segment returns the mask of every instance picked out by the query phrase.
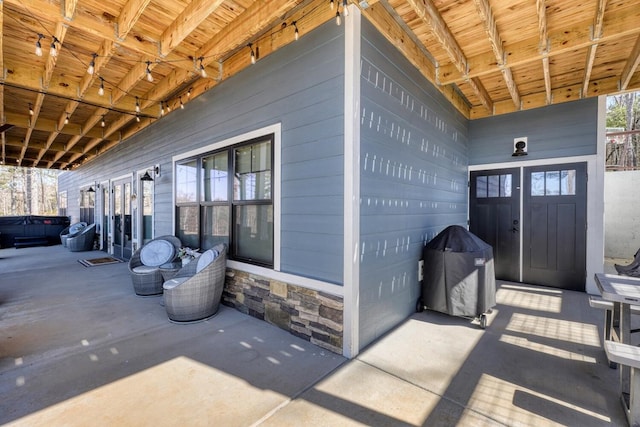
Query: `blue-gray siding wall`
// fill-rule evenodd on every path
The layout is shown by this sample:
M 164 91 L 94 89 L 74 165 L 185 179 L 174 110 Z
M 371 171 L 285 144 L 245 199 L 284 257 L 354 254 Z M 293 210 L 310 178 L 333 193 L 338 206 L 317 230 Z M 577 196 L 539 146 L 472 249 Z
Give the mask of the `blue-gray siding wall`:
M 470 142 L 469 149 L 469 161 L 471 165 L 554 158 L 597 154 L 597 132 L 598 98 L 594 97 L 577 101 L 552 105 L 545 107 L 470 121 L 469 127 Z M 528 137 L 528 155 L 524 157 L 512 157 L 514 137 Z
M 281 241 L 281 271 L 341 284 L 343 271 L 343 142 L 344 28 L 329 23 L 267 57 L 187 104 L 185 109 L 175 111 L 89 164 L 62 176 L 59 181 L 60 190 L 69 190 L 69 212 L 78 216 L 78 187 L 84 183 L 104 180 L 160 163 L 161 175 L 155 186 L 155 235 L 173 234 L 172 180 L 172 156 L 263 127 L 282 122 Z
M 411 64 L 367 22 L 363 19 L 361 94 L 361 211 L 360 226 L 361 238 L 359 338 L 360 349 L 403 320 L 414 311 L 419 297 L 418 265 L 424 244 L 450 224 L 466 225 L 467 201 L 467 160 L 468 122 Z

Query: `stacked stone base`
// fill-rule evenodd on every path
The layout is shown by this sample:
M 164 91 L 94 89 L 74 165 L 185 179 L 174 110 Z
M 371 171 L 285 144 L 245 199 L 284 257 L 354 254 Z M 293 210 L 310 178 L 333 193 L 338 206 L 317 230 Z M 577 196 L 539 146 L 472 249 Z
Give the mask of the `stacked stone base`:
M 223 297 L 223 304 L 230 306 L 244 313 L 268 322 L 316 345 L 338 354 L 342 354 L 343 332 L 343 298 L 321 292 L 232 269 L 227 269 L 227 274 Z

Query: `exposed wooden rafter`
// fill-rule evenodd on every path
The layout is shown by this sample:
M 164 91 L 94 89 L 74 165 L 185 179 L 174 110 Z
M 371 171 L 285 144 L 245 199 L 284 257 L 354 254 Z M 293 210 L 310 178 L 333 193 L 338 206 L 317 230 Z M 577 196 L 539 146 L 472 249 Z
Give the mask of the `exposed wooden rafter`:
M 475 5 L 479 15 L 484 24 L 484 26 L 497 62 L 498 67 L 500 67 L 506 86 L 517 109 L 520 109 L 520 96 L 514 79 L 511 71 L 506 64 L 505 55 L 501 38 L 490 6 L 487 0 L 474 0 Z
M 626 90 L 630 82 L 633 75 L 637 70 L 640 64 L 640 35 L 636 40 L 635 44 L 629 57 L 625 64 L 623 71 L 621 75 L 620 84 L 620 90 L 622 91 Z
M 428 26 L 442 47 L 446 51 L 457 70 L 470 85 L 473 89 L 483 105 L 487 110 L 492 111 L 493 105 L 491 99 L 487 97 L 487 91 L 482 87 L 482 83 L 478 80 L 470 80 L 468 71 L 468 62 L 461 48 L 451 33 L 436 7 L 431 0 L 407 0 L 407 2 L 413 9 L 420 19 L 422 19 Z
M 583 96 L 587 95 L 590 80 L 593 66 L 595 61 L 598 45 L 597 41 L 602 37 L 603 26 L 604 22 L 604 16 L 607 0 L 598 0 L 597 10 L 592 28 L 592 38 L 595 43 L 589 46 L 587 50 L 587 55 L 584 70 L 583 84 L 582 91 Z
M 549 44 L 548 35 L 546 4 L 545 0 L 536 0 L 536 9 L 538 21 L 539 45 L 539 51 L 542 56 L 542 62 L 544 81 L 546 100 L 547 105 L 551 104 L 552 100 L 551 93 L 551 82 L 549 65 L 548 48 Z

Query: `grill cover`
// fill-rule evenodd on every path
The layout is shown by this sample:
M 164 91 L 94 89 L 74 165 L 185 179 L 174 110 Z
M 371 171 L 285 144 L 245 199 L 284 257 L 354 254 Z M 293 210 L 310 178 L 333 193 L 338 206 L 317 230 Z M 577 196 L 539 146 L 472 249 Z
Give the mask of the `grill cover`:
M 446 228 L 426 245 L 423 250 L 424 270 L 422 289 L 422 299 L 426 308 L 451 315 L 458 316 L 478 316 L 495 306 L 495 278 L 492 247 L 463 227 L 455 225 Z

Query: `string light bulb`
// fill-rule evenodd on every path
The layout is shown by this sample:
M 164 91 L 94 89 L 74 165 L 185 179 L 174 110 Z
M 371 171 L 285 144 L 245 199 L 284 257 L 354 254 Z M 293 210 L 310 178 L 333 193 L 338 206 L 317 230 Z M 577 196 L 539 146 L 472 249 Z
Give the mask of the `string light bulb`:
M 297 41 L 299 38 L 299 31 L 297 25 L 297 21 L 293 21 L 292 24 L 294 28 L 294 39 Z
M 330 0 L 330 6 L 331 10 L 334 10 L 335 4 L 334 5 L 334 0 Z
M 58 53 L 56 43 L 59 43 L 59 41 L 54 35 L 53 40 L 50 46 L 50 56 L 52 57 L 56 57 Z
M 140 117 L 137 113 L 136 116 L 136 122 L 140 122 Z
M 67 112 L 66 117 L 64 122 L 66 124 L 64 125 L 69 124 L 69 115 Z
M 154 80 L 150 70 L 151 61 L 148 61 L 146 62 L 147 66 L 146 71 L 146 75 L 147 81 L 152 82 Z
M 336 25 L 340 26 L 341 24 L 341 17 L 340 12 L 338 9 L 336 12 Z
M 103 114 L 101 121 L 101 127 L 103 127 L 103 129 L 106 125 L 105 119 Z
M 343 0 L 343 15 L 345 18 L 349 16 L 349 14 L 347 0 Z
M 41 39 L 44 38 L 44 35 L 40 33 L 38 35 L 38 40 L 36 41 L 35 48 L 35 55 L 39 57 L 41 57 L 43 54 L 42 50 Z
M 32 116 L 34 115 L 34 111 L 31 103 L 29 103 L 29 115 Z
M 182 100 L 182 97 L 180 97 L 180 109 L 184 109 L 185 108 Z
M 92 58 L 87 69 L 87 72 L 89 75 L 93 75 L 95 71 L 95 60 L 98 55 L 96 53 L 92 53 Z
M 104 95 L 104 80 L 101 76 L 100 78 L 100 86 L 98 92 L 99 95 L 102 96 Z
M 199 71 L 201 75 L 202 78 L 206 78 L 207 76 L 207 74 L 205 68 L 203 64 L 204 56 L 203 58 L 202 56 L 197 59 L 200 61 Z
M 256 63 L 256 57 L 255 53 L 253 49 L 253 44 L 249 42 L 247 46 L 250 48 L 250 55 L 251 63 L 254 64 Z
M 136 97 L 136 101 L 135 110 L 137 113 L 140 113 L 140 108 L 139 99 L 140 98 Z
M 192 88 L 189 88 L 187 92 L 187 98 L 190 98 L 191 96 L 191 94 Z
M 164 116 L 165 114 L 164 102 L 162 100 L 161 102 L 161 108 L 160 112 L 161 116 Z

